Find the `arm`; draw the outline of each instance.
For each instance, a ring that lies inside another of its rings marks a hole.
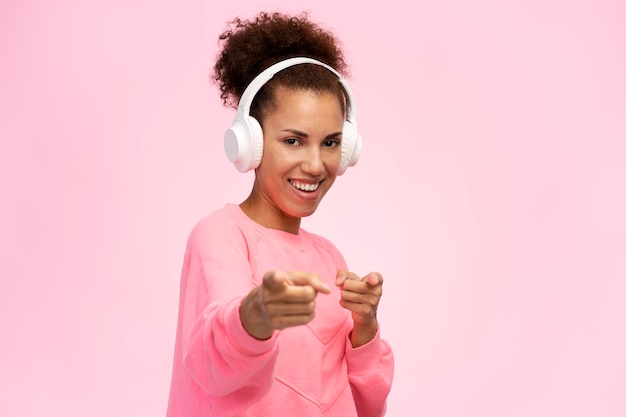
[[[394,360],[392,351],[388,343],[379,337],[381,333],[377,332],[373,340],[364,345],[357,348],[353,348],[350,341],[347,341],[346,354],[348,365],[348,377],[359,417],[381,417],[385,415],[386,407],[386,400],[391,388],[394,369]]]
[[[208,396],[234,399],[244,409],[260,399],[270,388],[277,354],[277,341],[275,336],[263,341],[252,338],[241,324],[239,309],[243,297],[254,288],[252,269],[249,265],[246,239],[233,225],[221,224],[208,220],[200,223],[192,232],[189,238],[182,275],[179,326],[182,360],[186,372]]]
[[[267,272],[257,287],[253,281],[254,271],[250,264],[255,264],[247,250],[254,252],[254,242],[244,238],[240,232],[233,233],[228,230],[228,225],[210,223],[199,226],[190,237],[183,274],[184,289],[181,293],[182,347],[185,370],[206,393],[214,397],[213,402],[224,401],[242,410],[257,402],[271,387],[278,352],[277,348],[278,330],[289,327],[308,323],[313,317],[314,299],[318,292],[326,293],[330,290],[317,275],[298,271],[285,272],[273,271]]]
[[[348,363],[348,375],[356,406],[360,417],[380,417],[385,414],[386,406],[386,399],[391,387],[394,367],[393,355],[388,343],[381,339],[376,313],[382,293],[383,277],[378,273],[371,273],[362,278],[351,272],[341,270],[337,272],[336,284],[342,289],[340,304],[352,312],[353,323],[353,329],[346,347],[346,356]]]

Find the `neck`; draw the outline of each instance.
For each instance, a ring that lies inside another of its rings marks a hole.
[[[265,201],[260,201],[263,199],[255,195],[254,190],[247,199],[239,205],[242,211],[251,219],[260,225],[267,228],[279,230],[298,235],[302,218],[288,216],[280,211],[272,205]]]

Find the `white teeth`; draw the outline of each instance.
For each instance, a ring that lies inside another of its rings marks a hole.
[[[318,186],[319,188],[319,183],[313,184],[302,184],[297,182],[291,181],[290,180],[291,185],[295,187],[297,189],[303,191],[311,192],[317,190]]]

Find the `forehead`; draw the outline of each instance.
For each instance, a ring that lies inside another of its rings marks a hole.
[[[278,88],[275,93],[274,105],[266,112],[265,118],[277,120],[296,120],[301,118],[313,120],[324,123],[343,122],[343,112],[340,100],[336,95],[328,91],[316,91],[304,89]]]
[[[261,118],[275,109],[283,98],[287,95],[296,94],[303,91],[319,95],[323,95],[327,94],[334,95],[341,107],[343,113],[346,109],[346,99],[343,88],[337,79],[326,83],[314,86],[295,85],[283,81],[277,76],[268,82],[259,92],[251,104],[250,114],[257,118]]]

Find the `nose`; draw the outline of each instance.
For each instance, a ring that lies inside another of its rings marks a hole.
[[[322,174],[324,169],[324,162],[322,157],[322,153],[320,148],[315,146],[311,146],[307,150],[304,161],[302,163],[302,167],[303,171],[314,176]]]

